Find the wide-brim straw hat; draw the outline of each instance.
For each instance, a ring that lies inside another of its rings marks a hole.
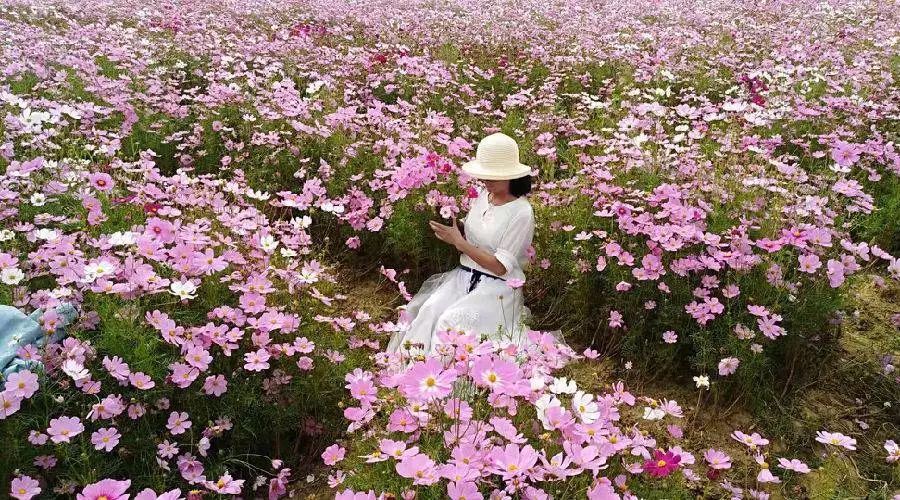
[[[478,145],[475,159],[462,165],[462,170],[473,177],[485,180],[502,180],[515,179],[531,174],[531,168],[519,162],[519,150],[516,141],[507,135],[498,132],[483,138]]]

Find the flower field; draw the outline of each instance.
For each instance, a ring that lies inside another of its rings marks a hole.
[[[94,500],[305,497],[355,499],[899,498],[900,478],[900,3],[879,1],[642,0],[604,3],[585,0],[290,0],[68,0],[0,0],[0,305],[40,339],[30,343],[0,315],[0,471],[0,497]],[[482,137],[499,130],[515,138],[536,182],[530,196],[537,225],[524,285],[532,343],[525,349],[490,340],[481,331],[441,331],[441,356],[410,359],[382,351],[405,320],[395,312],[429,275],[454,267],[459,254],[433,236],[427,222],[467,212],[475,181],[460,170]]]

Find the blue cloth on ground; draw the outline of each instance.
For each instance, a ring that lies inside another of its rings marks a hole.
[[[24,360],[18,357],[16,353],[18,349],[28,344],[32,344],[39,348],[45,346],[48,341],[52,343],[59,342],[66,336],[66,328],[74,321],[78,314],[74,306],[68,303],[64,303],[54,308],[61,319],[52,335],[46,335],[40,323],[43,313],[42,309],[35,310],[30,316],[25,314],[15,307],[0,305],[0,371],[5,379],[12,373],[24,368],[31,369],[42,366],[41,362]]]

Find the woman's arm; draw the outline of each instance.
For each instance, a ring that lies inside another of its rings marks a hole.
[[[494,254],[484,249],[477,247],[464,239],[454,245],[459,251],[467,255],[484,268],[490,271],[497,276],[502,276],[507,273],[506,267],[498,260]]]
[[[444,225],[434,221],[428,221],[435,234],[439,239],[452,245],[460,251],[473,259],[476,263],[498,276],[506,275],[507,269],[494,254],[484,249],[478,247],[470,243],[462,236],[454,215],[451,225]]]

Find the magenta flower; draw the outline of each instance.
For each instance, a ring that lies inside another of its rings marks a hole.
[[[38,380],[38,376],[28,370],[22,370],[10,374],[5,384],[6,392],[22,399],[27,399],[32,397],[37,391],[39,387]]]
[[[29,500],[33,497],[39,494],[42,490],[39,485],[38,481],[26,475],[15,477],[11,482],[10,491],[10,496],[18,500]]]
[[[81,493],[77,495],[77,500],[128,500],[130,496],[125,493],[131,485],[131,480],[120,481],[112,479],[105,479],[98,482],[86,486]]]
[[[188,413],[183,412],[179,413],[174,411],[170,413],[166,427],[170,430],[171,434],[176,435],[183,434],[186,430],[192,426],[192,422],[189,419]]]
[[[101,428],[94,432],[91,437],[91,442],[97,451],[112,451],[119,442],[121,435],[116,428]]]
[[[856,439],[852,438],[841,433],[835,433],[824,431],[817,431],[817,436],[815,440],[821,443],[836,446],[840,446],[849,450],[856,450]]]
[[[63,416],[51,420],[47,433],[50,437],[51,441],[55,443],[69,442],[71,438],[79,434],[84,431],[84,427],[79,418],[75,417],[67,417]]]
[[[653,453],[653,458],[645,462],[643,467],[646,472],[653,477],[666,477],[679,467],[678,466],[682,458],[671,451],[664,452],[657,448]]]

